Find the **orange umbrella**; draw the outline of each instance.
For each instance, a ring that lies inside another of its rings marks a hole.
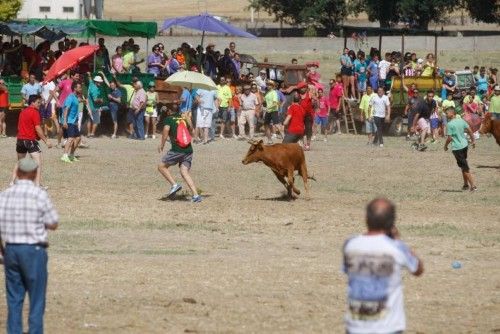
[[[78,47],[65,52],[55,61],[48,71],[44,80],[44,83],[51,81],[65,73],[67,71],[71,69],[90,56],[99,49],[99,45],[87,45]]]

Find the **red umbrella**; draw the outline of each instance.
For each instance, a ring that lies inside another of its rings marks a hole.
[[[72,49],[63,53],[54,63],[49,69],[43,83],[51,81],[77,65],[82,61],[91,55],[99,49],[99,45],[87,45]]]

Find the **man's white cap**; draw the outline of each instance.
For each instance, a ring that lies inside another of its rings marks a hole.
[[[103,81],[102,77],[98,75],[96,75],[93,80],[93,81],[97,82],[102,83]]]
[[[264,70],[260,70],[259,73],[263,73],[266,74],[266,71]]]
[[[494,88],[494,91],[500,91],[500,85],[496,85]]]
[[[417,63],[423,63],[423,59],[421,58],[420,57],[417,61]]]

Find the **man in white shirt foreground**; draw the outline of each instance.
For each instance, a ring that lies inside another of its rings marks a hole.
[[[402,268],[407,268],[413,275],[418,276],[423,273],[423,266],[422,262],[399,237],[399,233],[394,224],[395,220],[395,205],[386,199],[379,198],[370,202],[367,207],[366,219],[368,229],[367,233],[350,238],[346,241],[343,251],[343,270],[348,276],[348,308],[345,318],[347,334],[387,334],[402,333],[406,326],[403,298],[402,275]]]

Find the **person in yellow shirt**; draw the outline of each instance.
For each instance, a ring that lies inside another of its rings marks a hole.
[[[500,120],[500,86],[496,85],[494,89],[494,93],[495,94],[490,97],[490,103],[489,110],[491,113],[492,119],[496,120]]]
[[[365,131],[368,136],[368,141],[367,145],[370,145],[373,141],[373,136],[376,131],[376,126],[373,118],[372,109],[370,105],[370,99],[376,95],[373,91],[372,86],[367,86],[367,90],[362,97],[359,106],[361,113],[362,120],[365,122]]]
[[[431,53],[429,53],[426,58],[426,63],[424,64],[423,69],[421,76],[426,77],[432,77],[435,73],[436,68],[434,55]]]
[[[217,94],[219,102],[219,114],[218,116],[221,120],[221,128],[220,137],[225,138],[224,134],[225,130],[226,123],[230,122],[232,132],[232,136],[235,137],[235,116],[234,109],[229,108],[232,97],[232,93],[231,89],[227,84],[226,78],[222,77],[218,86],[218,94]]]

